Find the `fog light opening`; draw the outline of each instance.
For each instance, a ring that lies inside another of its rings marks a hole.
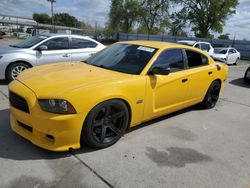
[[[54,142],[55,139],[54,136],[47,134],[46,133],[46,138],[49,139],[49,140]]]

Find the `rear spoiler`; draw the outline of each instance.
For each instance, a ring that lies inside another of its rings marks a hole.
[[[215,61],[227,64],[226,60],[225,60],[221,58],[216,57],[212,57],[214,61]]]

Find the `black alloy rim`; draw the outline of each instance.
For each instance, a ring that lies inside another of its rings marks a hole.
[[[117,139],[122,134],[126,118],[124,109],[120,106],[115,104],[113,105],[109,104],[100,109],[96,114],[93,121],[92,126],[92,133],[97,142],[103,144],[109,143]]]
[[[209,93],[208,102],[210,105],[210,106],[214,106],[218,100],[220,91],[220,86],[218,85],[214,85],[211,89]]]

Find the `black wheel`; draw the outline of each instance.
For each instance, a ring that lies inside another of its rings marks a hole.
[[[238,57],[233,65],[237,65],[239,60],[239,59]]]
[[[245,73],[244,77],[244,81],[247,83],[250,83],[250,68],[249,66]]]
[[[206,93],[205,97],[202,102],[202,106],[206,109],[208,109],[213,108],[216,104],[219,98],[220,88],[221,90],[221,86],[219,82],[220,81],[216,81],[212,82],[212,83],[208,89],[207,93]]]
[[[101,148],[109,147],[115,143],[119,140],[126,130],[129,122],[129,113],[127,107],[125,103],[119,100],[108,100],[98,105],[91,110],[86,119],[83,128],[81,137],[81,141],[85,142],[87,144],[92,147]]]
[[[16,79],[17,76],[23,71],[29,68],[30,67],[26,64],[21,62],[16,62],[18,63],[14,63],[9,66],[6,73],[6,77],[8,81],[12,81],[12,80]]]

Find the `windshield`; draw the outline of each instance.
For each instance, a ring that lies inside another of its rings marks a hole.
[[[229,50],[225,49],[214,49],[214,53],[219,54],[227,54],[227,51]]]
[[[88,59],[85,62],[89,64],[107,69],[130,74],[140,74],[143,69],[147,64],[157,50],[157,49],[149,47],[127,44],[115,44],[110,47],[107,48],[93,56]]]
[[[42,41],[48,38],[48,36],[47,36],[41,35],[43,36],[34,36],[25,40],[22,41],[16,44],[12,45],[10,45],[11,47],[22,48],[29,48]]]

